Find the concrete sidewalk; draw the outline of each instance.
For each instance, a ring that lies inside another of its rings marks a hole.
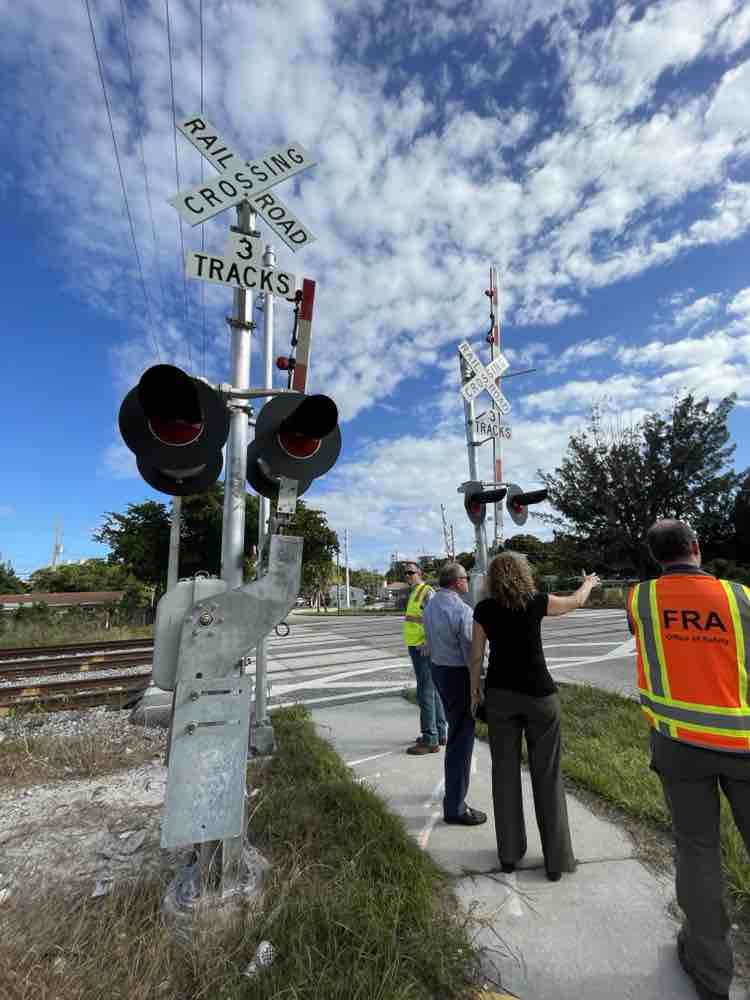
[[[631,838],[613,824],[598,817],[568,792],[568,813],[578,870],[553,884],[546,879],[528,772],[523,768],[523,787],[528,846],[527,853],[516,872],[508,876],[500,872],[493,819],[489,746],[476,740],[468,802],[488,814],[488,823],[477,827],[458,827],[442,823],[443,753],[414,757],[404,753],[419,729],[416,708],[400,697],[310,709],[319,734],[329,740],[354,773],[378,792],[394,812],[403,818],[409,832],[442,868],[457,876],[456,893],[466,908],[475,903],[478,914],[491,919],[492,928],[480,930],[474,942],[483,952],[487,977],[523,1000],[695,1000],[697,993],[678,961],[675,941],[679,925],[667,910],[674,901],[674,876],[657,878],[635,859]],[[730,1000],[746,1000],[750,994],[735,978]]]

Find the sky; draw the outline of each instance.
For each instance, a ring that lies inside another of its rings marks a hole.
[[[300,142],[317,164],[273,189],[317,239],[294,254],[260,221],[280,268],[317,281],[309,391],[328,393],[339,407],[344,445],[339,462],[304,495],[342,537],[348,528],[351,566],[386,569],[394,552],[402,559],[443,553],[442,504],[459,550],[472,548],[474,536],[457,489],[469,476],[456,347],[466,339],[487,363],[489,267],[499,269],[501,348],[513,371],[536,370],[502,382],[512,439],[504,444],[504,478],[530,490],[560,464],[570,436],[584,427],[594,404],[622,423],[668,408],[677,393],[692,391],[714,403],[733,391],[739,397],[729,421],[738,471],[750,466],[750,5],[743,0],[524,0],[242,0],[0,0],[3,40],[0,69],[3,350],[0,437],[4,473],[0,504],[0,557],[23,575],[51,561],[55,524],[61,523],[66,560],[107,555],[91,536],[107,514],[147,500],[170,501],[143,483],[116,426],[120,403],[147,367],[165,361],[217,383],[228,381],[230,288],[185,278],[183,249],[222,253],[233,209],[195,227],[182,224],[168,199],[216,173],[172,123],[200,111],[247,160],[285,142]],[[289,352],[291,307],[276,303],[275,354]],[[490,444],[479,449],[480,477],[492,480]],[[251,384],[261,381],[260,343],[253,344]],[[525,529],[549,538],[551,528],[530,517]]]

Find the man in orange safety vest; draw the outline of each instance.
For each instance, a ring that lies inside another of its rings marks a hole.
[[[712,576],[701,569],[701,552],[696,534],[683,522],[666,519],[654,522],[647,535],[648,548],[663,570],[661,577],[635,585],[628,596],[628,621],[636,640],[638,686],[642,711],[650,723],[651,767],[660,778],[671,815],[676,845],[676,896],[685,918],[677,939],[678,956],[702,1000],[727,1000],[735,964],[729,937],[730,922],[723,900],[720,836],[720,785],[730,804],[735,822],[750,854],[750,588]]]

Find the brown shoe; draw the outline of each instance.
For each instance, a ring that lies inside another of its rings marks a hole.
[[[412,755],[422,755],[439,752],[440,747],[436,744],[415,743],[414,745],[407,748],[406,753]]]

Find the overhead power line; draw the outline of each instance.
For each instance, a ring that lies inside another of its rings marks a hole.
[[[150,301],[147,293],[141,261],[136,239],[133,221],[128,199],[112,118],[109,100],[107,93],[102,65],[89,3],[89,0],[84,0],[86,10],[89,22],[94,50],[105,104],[122,191],[123,199],[127,215],[145,303],[150,322],[151,332],[158,359],[161,363],[161,353],[156,335]]]
[[[169,7],[169,0],[165,0],[167,37],[168,41],[169,69],[173,126],[174,152],[177,186],[177,191],[181,189],[177,143],[176,112],[175,101],[171,30]],[[181,248],[180,269],[183,279],[185,314],[186,328],[189,322],[187,282],[185,272],[185,251],[182,218],[178,215]],[[189,332],[187,334],[189,347]]]
[[[154,258],[161,298],[162,313],[166,312],[164,285],[160,261],[160,249],[154,219],[148,174],[144,151],[143,136],[143,128],[137,128],[139,150],[144,180],[145,191],[154,248]],[[138,108],[137,93],[127,23],[126,4],[125,0],[120,0],[120,5],[131,87],[133,95],[134,117],[137,126],[138,116]]]
[[[203,0],[200,0],[199,7],[200,33],[200,106],[201,116],[204,112],[204,32],[203,9]],[[202,312],[202,370],[204,378],[206,374],[206,313],[204,289],[204,282],[201,282],[200,288]],[[201,226],[201,251],[205,251],[205,226]],[[204,180],[204,157],[200,155],[201,182]]]

